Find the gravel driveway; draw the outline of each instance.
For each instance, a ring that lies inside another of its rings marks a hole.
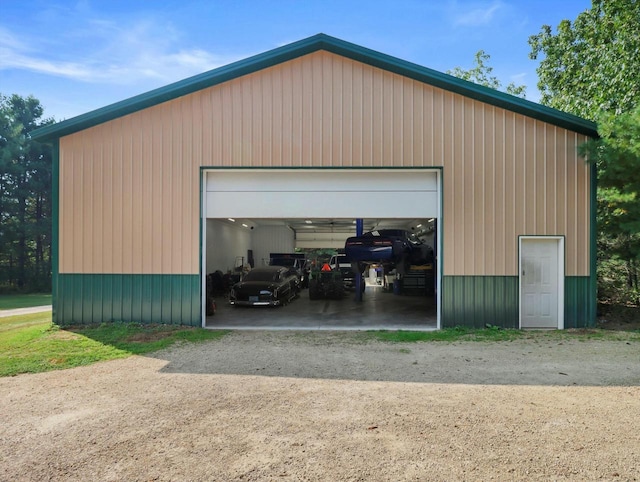
[[[0,379],[0,480],[210,480],[275,481],[323,480],[639,480],[640,474],[640,352],[638,342],[612,341],[536,341],[395,344],[358,342],[353,335],[328,333],[262,332],[235,332],[218,341],[180,346],[146,357],[133,357],[70,370]]]

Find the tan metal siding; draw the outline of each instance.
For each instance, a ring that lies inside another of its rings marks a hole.
[[[318,52],[164,103],[61,139],[60,273],[144,273],[191,274],[199,272],[199,166],[236,167],[443,167],[443,207],[444,275],[517,275],[517,235],[545,234],[566,235],[566,275],[588,275],[589,171],[575,151],[583,136],[326,52]]]

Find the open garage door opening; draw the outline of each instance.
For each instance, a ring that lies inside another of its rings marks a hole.
[[[398,329],[429,330],[439,328],[440,172],[433,170],[380,170],[246,171],[213,170],[203,173],[203,326],[215,328],[274,329]],[[358,236],[357,227],[360,220],[362,235]]]

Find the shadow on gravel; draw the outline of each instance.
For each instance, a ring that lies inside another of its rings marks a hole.
[[[369,341],[343,340],[339,335],[323,333],[267,332],[233,332],[220,340],[179,346],[150,355],[168,362],[163,371],[169,373],[232,375],[421,383],[508,385],[584,386],[640,386],[640,346],[637,342],[602,340],[578,341],[544,341],[518,340],[506,342],[418,343],[388,343]]]

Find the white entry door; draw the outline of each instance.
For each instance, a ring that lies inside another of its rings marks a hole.
[[[548,328],[559,329],[563,328],[564,296],[564,259],[563,238],[535,237],[520,237],[520,328]]]

